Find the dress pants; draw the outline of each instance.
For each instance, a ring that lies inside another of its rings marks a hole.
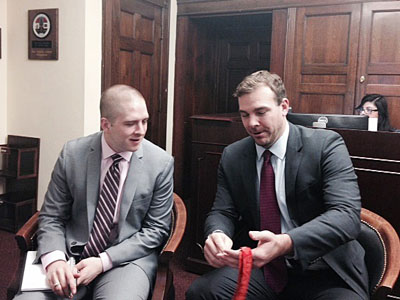
[[[318,271],[307,271],[303,272],[290,270],[288,272],[288,284],[282,293],[278,295],[273,292],[266,284],[262,269],[253,269],[252,272],[246,300],[338,300],[364,300],[356,293],[331,269]],[[186,300],[225,300],[232,299],[236,288],[238,275],[238,270],[230,267],[224,267],[212,271],[206,274],[194,281],[186,293]]]
[[[89,293],[93,296],[89,299],[116,300],[147,300],[150,293],[150,282],[148,277],[142,269],[133,263],[128,263],[128,264],[117,267],[101,274],[86,287],[79,287],[77,295],[72,299],[79,300],[87,293]],[[52,291],[48,292],[34,291],[36,292],[23,292],[18,294],[13,300],[54,300],[65,299],[56,295]]]

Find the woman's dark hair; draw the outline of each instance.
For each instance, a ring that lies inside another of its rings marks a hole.
[[[367,102],[371,102],[372,103],[377,107],[378,113],[378,131],[393,131],[393,128],[391,127],[388,108],[387,102],[384,96],[383,96],[379,94],[368,94],[362,98],[360,105],[357,106],[356,109],[362,109],[364,104]]]

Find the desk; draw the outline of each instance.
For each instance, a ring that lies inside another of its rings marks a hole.
[[[203,244],[203,231],[206,212],[210,211],[215,196],[217,180],[217,168],[224,147],[233,142],[247,136],[238,114],[220,114],[216,115],[204,115],[192,116],[191,183],[191,196],[189,207],[190,255],[186,262],[187,267],[191,272],[203,273],[211,268],[205,262],[199,245]],[[390,222],[400,236],[400,203],[398,199],[400,194],[400,133],[359,131],[355,130],[335,129],[344,139],[347,146],[357,174],[362,200],[362,206],[380,215]],[[397,283],[396,293],[400,295],[400,284]]]

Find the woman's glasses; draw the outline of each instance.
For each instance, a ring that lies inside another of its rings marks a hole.
[[[364,108],[361,108],[357,109],[358,114],[359,113],[364,112],[364,113],[369,115],[370,114],[373,112],[378,111],[378,109],[375,109],[368,107]]]

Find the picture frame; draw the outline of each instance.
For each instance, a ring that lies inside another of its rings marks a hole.
[[[28,10],[28,28],[29,32],[28,37],[28,58],[32,60],[58,60],[58,8],[48,9]]]

